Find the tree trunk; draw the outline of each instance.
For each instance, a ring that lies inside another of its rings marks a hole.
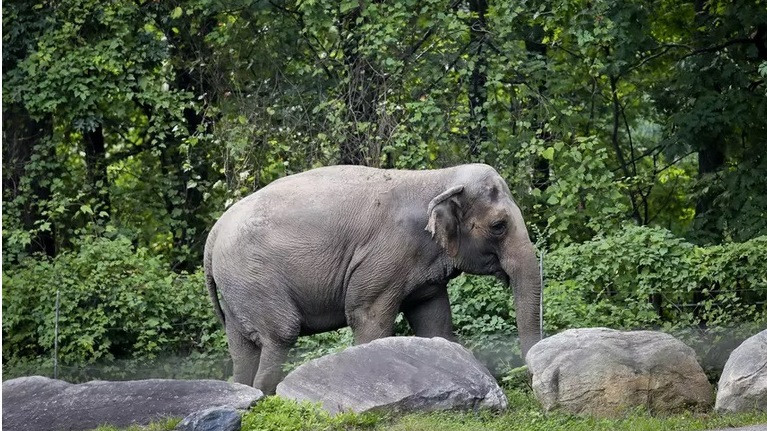
[[[717,210],[714,203],[717,194],[717,190],[710,190],[699,194],[696,202],[694,226],[699,239],[704,242],[717,243],[722,241],[723,237],[723,233],[721,228],[717,222]],[[713,174],[719,171],[724,167],[725,161],[725,155],[717,141],[713,141],[702,146],[698,152],[698,181],[702,180],[708,175]]]
[[[193,271],[202,259],[202,253],[207,232],[210,226],[204,216],[204,196],[202,187],[210,181],[211,173],[208,169],[207,150],[201,143],[190,145],[182,152],[181,148],[185,143],[186,135],[169,139],[162,151],[161,171],[172,184],[164,194],[165,208],[172,220],[171,228],[173,236],[173,269]],[[206,16],[201,21],[199,27],[188,26],[178,33],[168,31],[173,47],[177,50],[172,54],[179,61],[174,86],[179,90],[189,92],[204,106],[210,105],[216,97],[217,92],[212,80],[201,59],[211,57],[204,38],[217,27],[217,20],[212,16]],[[201,129],[203,134],[209,133],[212,127],[212,119],[203,115],[204,107],[186,107],[183,112],[185,125],[189,135],[193,135]],[[183,169],[188,159],[192,161],[190,169]]]
[[[51,194],[49,179],[56,175],[46,166],[34,166],[29,164],[33,154],[37,154],[43,163],[55,160],[55,147],[47,140],[52,134],[52,122],[50,116],[40,120],[33,120],[24,108],[17,104],[5,104],[3,111],[3,140],[2,151],[3,169],[2,186],[4,203],[11,202],[20,195],[27,194],[20,216],[22,227],[26,230],[32,230],[36,228],[37,223],[46,219],[42,214],[41,204],[48,200]],[[50,229],[36,232],[31,242],[25,249],[29,253],[41,252],[52,257],[56,254],[55,226],[51,225]],[[28,184],[30,188],[25,190],[23,183]],[[35,177],[24,182],[26,176]]]
[[[629,178],[636,175],[630,171],[621,146],[619,138],[619,129],[621,112],[620,103],[618,98],[617,87],[618,79],[614,76],[609,76],[613,115],[613,123],[611,141],[617,157],[620,168],[623,173],[625,178]],[[632,208],[632,217],[635,221],[640,226],[645,224],[641,217],[635,191],[629,186],[628,191],[629,197]]]
[[[111,210],[107,169],[105,138],[102,125],[98,125],[95,129],[84,132],[84,139],[85,159],[87,174],[91,189],[91,194],[97,206],[93,210],[96,218],[102,218],[101,213],[110,214]]]
[[[724,139],[717,129],[704,128],[699,133],[694,144],[698,144],[698,180],[700,181],[714,173],[718,172],[724,167],[726,160],[724,149]],[[719,192],[716,187],[709,187],[708,190],[699,194],[696,201],[694,227],[698,241],[704,243],[717,243],[722,241],[723,237],[722,227],[717,223],[717,210],[714,205],[715,199]],[[702,47],[707,45],[705,29],[710,20],[710,16],[707,9],[705,0],[695,0],[695,23],[696,29],[693,42],[696,47]],[[721,90],[720,84],[714,83],[714,91],[720,94]],[[701,91],[711,91],[705,88]]]
[[[376,135],[376,130],[378,126],[378,117],[377,106],[382,77],[371,67],[369,60],[359,53],[359,38],[356,34],[357,28],[357,21],[361,14],[361,6],[352,10],[341,18],[345,39],[343,43],[344,63],[346,69],[347,91],[345,95],[346,109],[346,115],[345,122],[350,130],[345,134],[345,138],[339,143],[340,157],[339,163],[349,165],[369,165],[372,160],[366,157],[364,148],[374,144],[371,137]]]
[[[547,55],[547,46],[542,43],[544,34],[542,26],[536,25],[530,29],[530,37],[525,39],[525,46],[529,59],[541,58],[545,63]],[[537,156],[534,165],[533,177],[532,181],[534,187],[542,191],[546,190],[550,184],[550,161],[542,156]],[[543,120],[538,113],[540,103],[538,98],[533,98],[530,103],[530,108],[533,112],[532,117],[534,127],[541,130],[535,136],[545,142],[552,140],[551,133],[546,130],[546,121],[544,116]],[[538,85],[538,92],[542,95],[547,94],[547,83],[544,81]]]
[[[486,88],[487,78],[487,60],[484,48],[484,39],[487,33],[485,16],[488,9],[488,4],[486,0],[469,0],[469,7],[473,17],[470,23],[470,41],[472,46],[476,47],[476,54],[474,58],[474,63],[469,83],[468,99],[470,120],[468,134],[470,156],[473,160],[479,156],[481,149],[481,144],[489,140],[489,132],[487,128],[484,106],[487,101],[487,92]]]

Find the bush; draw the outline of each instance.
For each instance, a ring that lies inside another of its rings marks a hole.
[[[321,409],[319,405],[306,402],[298,402],[273,396],[261,400],[242,417],[242,431],[249,431],[261,430],[280,431],[324,430],[329,431],[337,430],[362,429],[375,428],[382,416],[372,413],[356,414],[351,412],[343,413],[333,416]]]
[[[750,323],[765,322],[767,285],[767,237],[758,237],[747,242],[702,248],[675,237],[666,229],[628,226],[616,235],[558,249],[547,256],[546,263],[545,319],[547,332],[555,332],[566,328],[604,326],[615,328],[659,328],[671,330],[694,327],[732,327]]]
[[[145,248],[135,248],[128,239],[91,238],[78,244],[77,251],[64,252],[52,260],[37,256],[24,259],[18,266],[3,273],[3,365],[35,358],[49,358],[53,357],[56,290],[60,291],[59,359],[62,364],[83,364],[120,359],[150,359],[169,354],[186,355],[195,352],[224,353],[226,344],[222,327],[214,315],[204,287],[204,280],[201,270],[191,274],[176,274],[159,258],[151,256]]]
[[[559,249],[547,255],[545,269],[547,281],[544,309],[545,332],[552,333],[569,328],[604,326],[619,329],[655,329],[670,333],[680,338],[696,350],[710,379],[716,381],[730,352],[743,340],[767,327],[767,236],[758,237],[743,243],[731,243],[703,248],[695,246],[673,235],[666,229],[628,226],[615,235]]]
[[[494,277],[484,277],[468,275],[461,275],[450,282],[448,287],[455,331],[461,343],[473,351],[488,367],[496,376],[514,363],[521,363],[516,326],[516,317],[511,289],[504,285]]]
[[[306,336],[300,337],[290,353],[288,360],[283,367],[286,372],[292,371],[301,364],[326,355],[339,352],[353,344],[353,337],[351,329],[347,327],[338,330]]]

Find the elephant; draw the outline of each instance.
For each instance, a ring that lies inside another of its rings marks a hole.
[[[417,337],[441,337],[455,341],[446,283],[461,273],[497,276],[511,286],[523,356],[540,337],[540,282],[538,261],[522,215],[506,183],[494,168],[483,164],[468,164],[436,170],[397,170],[345,165],[318,168],[280,178],[229,207],[213,226],[205,243],[204,264],[206,283],[216,313],[225,327],[235,382],[253,386],[272,395],[282,377],[282,366],[298,337],[350,326],[357,345],[394,334],[395,319],[401,311]]]

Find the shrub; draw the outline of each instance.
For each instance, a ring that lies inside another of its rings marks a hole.
[[[224,352],[226,346],[222,328],[214,315],[207,296],[201,270],[191,274],[176,274],[159,258],[151,256],[146,249],[134,247],[128,239],[90,238],[77,245],[76,251],[64,252],[52,260],[37,256],[25,259],[16,267],[3,273],[3,364],[39,357],[52,358],[54,343],[54,323],[56,290],[60,291],[59,360],[65,364],[79,364],[126,358],[152,359],[169,353],[186,354],[193,352]]]
[[[461,275],[450,282],[448,290],[456,335],[465,346],[470,349],[496,374],[508,366],[510,362],[521,362],[513,356],[520,354],[515,321],[516,317],[511,289],[504,285],[494,277],[484,277],[468,275]]]
[[[614,235],[559,249],[547,255],[545,268],[547,283],[544,297],[545,331],[551,334],[568,328],[604,326],[619,329],[656,329],[673,334],[695,349],[710,379],[716,381],[729,353],[744,339],[767,327],[767,237],[758,237],[743,243],[731,243],[703,248],[695,246],[673,235],[666,229],[630,226]]]
[[[298,402],[274,396],[270,396],[261,400],[242,417],[242,431],[262,430],[281,431],[323,430],[331,431],[339,430],[375,428],[382,416],[372,413],[357,414],[348,412],[332,416],[320,408],[319,405],[306,402]]]
[[[573,327],[608,326],[614,328],[660,328],[671,330],[693,327],[732,327],[751,322],[764,322],[767,291],[767,237],[758,237],[747,242],[702,248],[675,237],[666,229],[628,226],[615,235],[559,249],[548,255],[546,262],[547,287],[545,293],[545,314],[546,330],[552,332]]]
[[[301,364],[326,355],[342,351],[353,344],[353,337],[351,329],[347,327],[334,331],[299,337],[298,341],[291,351],[288,360],[283,367],[285,371],[291,371]]]

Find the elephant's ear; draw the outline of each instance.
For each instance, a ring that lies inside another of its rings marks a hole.
[[[459,248],[460,228],[459,218],[460,204],[457,197],[464,189],[463,184],[449,189],[432,199],[427,209],[428,221],[425,230],[431,233],[432,237],[438,244],[444,248],[451,257],[456,257]]]

